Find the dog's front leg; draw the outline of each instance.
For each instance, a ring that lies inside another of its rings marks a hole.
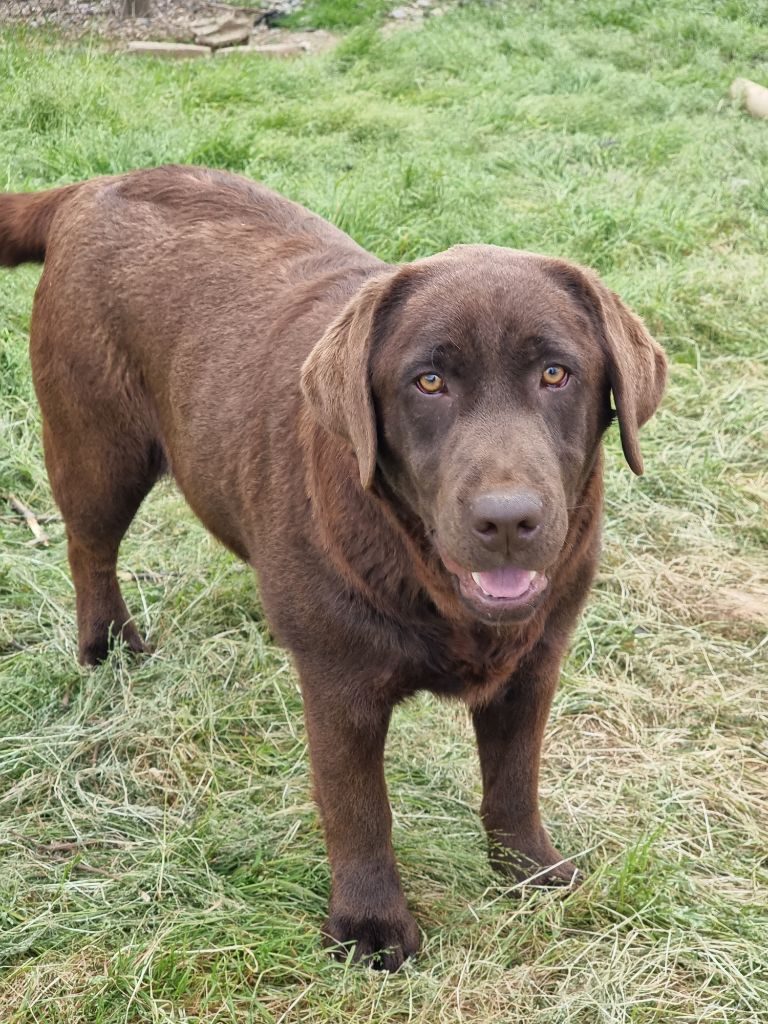
[[[481,815],[489,838],[489,854],[493,866],[516,881],[531,879],[532,885],[573,884],[579,876],[575,865],[565,860],[552,844],[540,817],[538,794],[540,757],[544,731],[559,676],[562,647],[540,642],[517,669],[506,688],[495,701],[473,713],[483,784]]]
[[[354,960],[371,957],[371,966],[396,971],[407,957],[418,951],[419,930],[408,910],[398,875],[391,839],[391,815],[384,776],[383,755],[391,708],[366,695],[366,681],[361,681],[359,690],[348,685],[335,689],[331,678],[300,672],[316,798],[321,811],[332,875],[332,886],[329,915],[323,929],[328,944],[344,944],[336,953],[344,957],[354,944]]]

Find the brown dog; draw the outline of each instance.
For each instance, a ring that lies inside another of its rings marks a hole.
[[[637,432],[661,400],[665,359],[637,317],[589,271],[560,260],[489,246],[464,246],[400,267],[383,264],[330,224],[261,186],[223,172],[165,166],[38,194],[0,196],[0,265],[46,259],[32,314],[31,356],[51,485],[65,520],[77,605],[80,661],[89,665],[105,657],[113,633],[136,651],[145,650],[119,591],[115,565],[120,542],[145,495],[163,472],[171,471],[189,503],[211,532],[259,572],[264,609],[279,638],[292,652],[300,674],[317,796],[334,879],[325,936],[392,970],[417,949],[420,937],[401,890],[392,843],[382,755],[393,705],[422,688],[465,700],[474,718],[483,780],[482,812],[495,864],[515,879],[533,874],[539,882],[572,881],[576,869],[555,850],[539,817],[537,790],[542,736],[567,641],[596,569],[602,496],[600,440],[612,417],[612,391],[628,464],[642,472]]]

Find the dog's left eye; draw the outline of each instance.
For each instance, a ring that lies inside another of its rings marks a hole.
[[[553,387],[561,387],[565,385],[569,378],[569,372],[561,365],[554,364],[547,367],[543,372],[541,378],[541,383],[546,386]]]
[[[420,375],[415,382],[417,388],[425,394],[432,395],[445,391],[445,380],[438,374],[433,372]]]

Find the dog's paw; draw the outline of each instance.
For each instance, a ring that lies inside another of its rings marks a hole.
[[[379,915],[367,914],[331,913],[323,928],[324,943],[340,961],[347,959],[351,950],[353,962],[363,961],[376,970],[397,971],[406,959],[417,952],[420,944],[419,931],[415,921],[408,911],[404,908]]]
[[[572,889],[578,887],[583,880],[583,876],[574,863],[564,858],[549,842],[525,844],[521,842],[513,848],[507,845],[492,844],[489,851],[491,865],[512,882],[540,887],[567,887]]]
[[[152,650],[151,646],[144,642],[132,622],[127,622],[119,629],[115,629],[114,624],[93,631],[91,635],[81,638],[79,646],[79,662],[85,666],[96,666],[107,659],[112,648],[118,643],[124,644],[131,653],[138,655],[151,654]]]
[[[554,860],[551,864],[534,864],[529,861],[530,867],[521,879],[518,875],[518,880],[537,887],[566,887],[570,889],[574,889],[580,886],[584,877],[573,862],[564,859]]]

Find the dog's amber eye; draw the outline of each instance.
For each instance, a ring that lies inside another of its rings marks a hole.
[[[437,394],[445,390],[445,383],[442,377],[436,373],[427,373],[419,376],[415,383],[419,390],[426,394],[431,395]]]
[[[569,377],[568,371],[564,367],[554,364],[547,367],[542,374],[541,381],[545,386],[559,387],[563,386],[567,381]]]

